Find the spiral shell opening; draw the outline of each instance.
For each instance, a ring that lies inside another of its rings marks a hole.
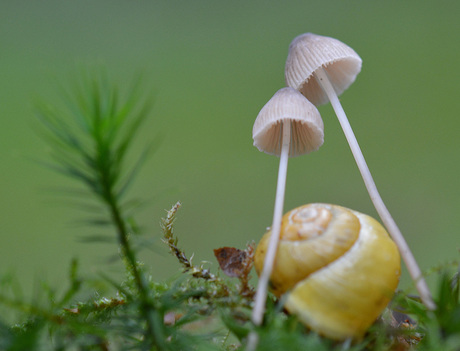
[[[282,219],[279,245],[270,282],[273,293],[278,296],[293,288],[294,285],[311,274],[328,265],[348,251],[357,239],[360,228],[359,220],[349,211],[343,211],[341,207],[324,204],[309,204],[297,208],[284,215]],[[261,240],[256,251],[255,264],[257,272],[261,271],[264,261],[257,258],[265,255],[271,230]]]
[[[326,229],[332,217],[331,212],[324,208],[304,207],[299,209],[299,211],[293,211],[290,215],[288,221],[292,222],[297,228],[290,230],[286,230],[283,236],[283,240],[300,240],[311,239],[320,236]]]

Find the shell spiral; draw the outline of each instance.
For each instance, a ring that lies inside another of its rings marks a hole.
[[[309,204],[297,208],[285,214],[282,219],[280,239],[272,274],[270,280],[271,290],[278,297],[286,293],[285,308],[289,313],[296,314],[301,321],[313,330],[332,339],[360,338],[381,313],[391,299],[398,285],[400,274],[400,256],[396,246],[380,223],[366,215],[337,205],[321,204]],[[271,231],[263,236],[257,247],[254,260],[256,270],[258,274],[262,271]]]

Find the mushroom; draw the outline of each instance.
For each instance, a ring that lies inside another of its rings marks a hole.
[[[262,321],[266,299],[268,282],[271,275],[280,234],[281,219],[283,210],[288,158],[315,151],[323,144],[324,136],[324,125],[317,108],[295,89],[289,87],[285,87],[276,92],[259,113],[254,124],[253,133],[254,145],[261,151],[281,157],[280,161],[275,202],[272,231],[262,272],[259,278],[252,318],[255,325],[260,325]]]
[[[384,203],[379,193],[345,113],[337,97],[352,84],[361,69],[362,60],[355,51],[343,43],[336,39],[309,33],[305,33],[295,38],[290,45],[285,68],[285,78],[287,86],[295,88],[316,105],[324,104],[330,101],[341,125],[367,189],[371,199],[379,215],[399,249],[424,304],[432,311],[436,308],[425,280],[417,263],[408,245]]]

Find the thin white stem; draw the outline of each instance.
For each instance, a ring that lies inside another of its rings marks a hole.
[[[385,205],[378,191],[355,136],[335,91],[329,79],[325,70],[321,66],[314,74],[316,79],[327,95],[338,118],[350,147],[371,199],[380,217],[398,248],[423,302],[429,310],[433,310],[437,308],[433,300],[431,294],[419,267],[408,245],[399,229]]]
[[[273,221],[271,229],[271,234],[262,272],[259,278],[252,314],[252,320],[254,324],[258,326],[262,324],[267,294],[268,284],[273,268],[277,249],[280,235],[281,221],[283,213],[286,180],[291,134],[291,126],[289,120],[284,120],[282,124],[282,141],[277,185]],[[249,336],[246,350],[251,351],[255,350],[258,340],[257,334],[253,331]]]

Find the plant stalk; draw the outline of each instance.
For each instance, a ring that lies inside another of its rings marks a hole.
[[[150,337],[152,339],[152,343],[160,350],[166,349],[164,343],[165,337],[158,327],[157,323],[163,323],[163,321],[153,317],[158,314],[149,299],[148,292],[148,288],[142,273],[138,268],[134,252],[131,247],[128,236],[129,234],[125,222],[122,217],[120,209],[110,186],[105,189],[105,200],[108,205],[115,225],[117,229],[118,239],[122,252],[130,267],[129,267],[134,277],[141,299],[141,312],[144,316],[147,326],[146,337]],[[103,184],[107,184],[106,179],[102,179]]]
[[[327,95],[336,114],[350,147],[371,199],[381,219],[398,248],[423,302],[429,310],[435,310],[436,306],[433,300],[427,284],[417,263],[407,243],[394,220],[385,205],[379,193],[349,122],[325,70],[321,67],[313,73],[316,79]]]

